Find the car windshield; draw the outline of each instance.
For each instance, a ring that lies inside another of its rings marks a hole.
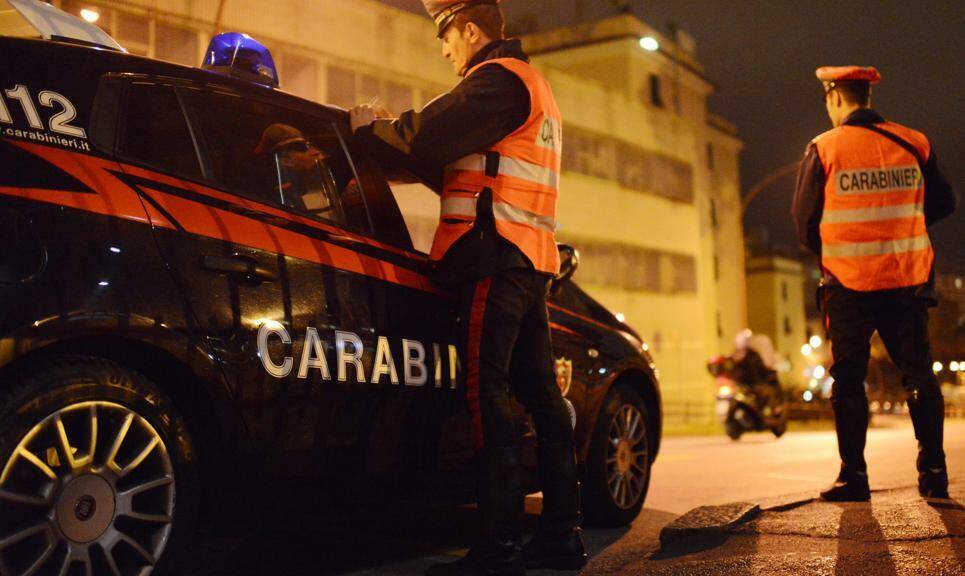
[[[67,41],[88,45],[98,46],[120,51],[125,51],[113,38],[97,26],[69,13],[60,10],[46,3],[35,0],[0,0],[0,36],[9,36]]]

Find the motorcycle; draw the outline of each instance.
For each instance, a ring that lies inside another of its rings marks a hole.
[[[717,414],[724,425],[725,433],[733,440],[739,440],[744,432],[770,430],[778,439],[787,431],[788,400],[776,380],[776,373],[771,382],[757,382],[750,384],[738,381],[732,375],[735,362],[729,357],[720,356],[711,359],[707,365],[708,371],[714,376],[717,387]]]

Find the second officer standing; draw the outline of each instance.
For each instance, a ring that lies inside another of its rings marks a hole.
[[[927,228],[953,212],[957,199],[937,163],[937,156],[923,133],[885,119],[871,108],[871,85],[881,80],[878,70],[867,66],[820,67],[815,74],[823,84],[825,107],[834,128],[812,140],[800,168],[792,209],[801,242],[820,257],[822,270],[822,303],[833,360],[830,373],[834,379],[831,396],[842,468],[836,482],[820,496],[829,501],[867,501],[870,494],[864,451],[868,424],[868,402],[864,386],[873,332],[877,331],[895,364],[899,367],[919,448],[918,465],[920,494],[927,497],[947,497],[948,480],[943,445],[944,404],[941,391],[933,370],[927,328],[929,303],[934,304],[934,253]]]

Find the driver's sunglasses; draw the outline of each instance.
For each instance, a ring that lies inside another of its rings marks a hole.
[[[276,148],[274,152],[283,152],[281,153],[290,152],[308,152],[315,149],[314,145],[310,142],[306,140],[298,140],[283,145]]]

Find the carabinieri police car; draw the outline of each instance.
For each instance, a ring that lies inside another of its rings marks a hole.
[[[383,169],[351,146],[346,112],[282,93],[269,52],[240,33],[217,36],[198,70],[130,55],[100,29],[37,0],[5,0],[0,9],[0,325],[0,575],[162,573],[191,538],[201,505],[240,475],[264,479],[309,476],[336,482],[391,476],[414,488],[445,487],[471,500],[473,453],[453,332],[451,299],[427,280],[428,260],[414,247]],[[655,367],[638,335],[570,281],[579,261],[573,248],[563,247],[564,271],[553,285],[550,307],[558,382],[571,405],[582,468],[585,516],[605,526],[630,523],[643,505],[660,440],[661,410]],[[531,455],[535,436],[520,408],[521,441]]]

